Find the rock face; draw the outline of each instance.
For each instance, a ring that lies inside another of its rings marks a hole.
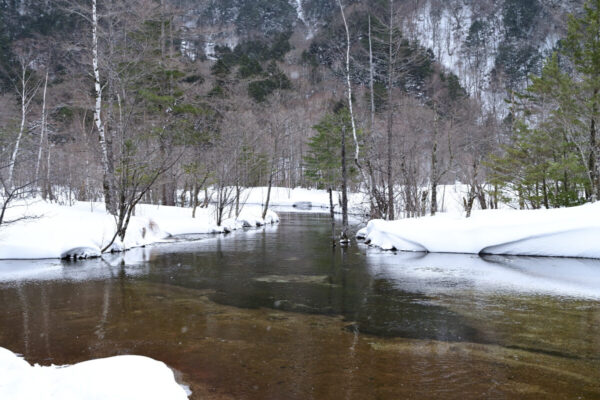
[[[535,69],[542,58],[553,48],[564,33],[567,13],[579,13],[585,0],[560,1],[556,0],[481,0],[475,1],[453,0],[423,0],[404,5],[399,15],[403,20],[403,26],[405,35],[420,42],[424,46],[432,50],[436,59],[465,80],[468,73],[474,68],[483,68],[483,75],[488,76],[496,68],[502,68],[516,79],[522,79],[527,70]],[[332,17],[337,16],[337,3],[333,0],[208,0],[201,3],[188,12],[188,16],[197,26],[234,27],[230,34],[218,38],[223,45],[242,39],[258,34],[262,36],[294,30],[310,31],[305,40],[311,41],[316,33],[329,23]],[[372,0],[344,1],[347,6],[358,5],[352,9],[374,10],[378,2]],[[466,84],[475,88],[482,83],[471,77]],[[526,67],[517,68],[516,63],[526,63]]]
[[[466,0],[423,0],[412,2],[395,2],[403,5],[397,14],[402,20],[404,34],[432,51],[436,59],[459,76],[463,84],[471,93],[488,88],[494,74],[501,70],[515,86],[520,84],[528,74],[538,70],[543,59],[564,35],[567,14],[581,12],[584,0]],[[265,39],[284,32],[295,31],[307,42],[301,46],[308,48],[312,42],[338,18],[337,0],[171,0],[183,13],[178,22],[187,32],[181,43],[193,56],[211,56],[215,46],[235,47],[239,43],[254,39]],[[0,58],[9,48],[1,44],[38,34],[66,33],[78,29],[72,19],[52,3],[30,0],[16,1],[0,0]],[[355,11],[364,15],[368,11],[374,14],[382,2],[373,0],[344,0],[350,15]],[[356,16],[354,30],[364,25]]]
[[[523,85],[529,74],[539,71],[543,61],[556,47],[559,41],[565,34],[567,15],[571,13],[579,13],[585,1],[579,0],[564,1],[550,0],[505,0],[497,1],[427,0],[421,2],[406,15],[404,23],[407,34],[432,50],[436,59],[458,76],[463,86],[472,94],[478,95],[482,92],[490,92],[496,74],[502,73],[507,79],[509,84],[515,89]]]
[[[397,15],[403,34],[411,44],[427,53],[426,64],[412,66],[403,84],[406,90],[420,98],[426,97],[425,75],[433,63],[439,63],[454,75],[460,87],[489,109],[505,109],[506,93],[524,88],[530,75],[539,73],[544,60],[551,54],[565,34],[567,15],[580,13],[585,0],[424,0],[405,2],[396,0],[394,4],[400,6]],[[239,53],[252,56],[267,48],[276,49],[277,56],[262,57],[262,61],[274,59],[291,67],[300,67],[324,65],[334,70],[334,74],[340,75],[337,56],[344,44],[337,0],[166,0],[176,5],[178,13],[175,23],[182,28],[178,34],[179,51],[191,60],[216,61],[227,51],[241,47]],[[8,64],[14,57],[11,48],[13,42],[38,35],[68,37],[84,28],[52,2],[0,0],[0,84],[11,87]],[[357,45],[365,41],[367,30],[366,18],[368,14],[385,16],[386,1],[372,0],[344,0],[353,40]],[[356,67],[353,73],[355,82],[366,85],[368,75],[365,68]],[[366,64],[364,49],[357,49],[354,62]],[[375,65],[376,75],[387,67]]]

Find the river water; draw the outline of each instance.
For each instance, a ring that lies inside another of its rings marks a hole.
[[[328,399],[469,398],[600,399],[600,262],[591,260],[443,255],[395,254],[358,244],[346,249],[330,247],[328,216],[316,214],[282,214],[282,224],[222,236],[190,237],[97,260],[72,263],[56,261],[0,261],[0,346],[21,354],[31,363],[66,364],[121,354],[141,354],[163,361],[175,370],[179,381],[191,387],[193,399]]]

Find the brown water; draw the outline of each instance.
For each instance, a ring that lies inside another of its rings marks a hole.
[[[437,256],[395,255],[358,245],[344,251],[329,249],[327,218],[314,215],[286,215],[279,226],[222,237],[158,246],[129,253],[125,257],[71,264],[55,262],[0,262],[0,346],[22,354],[29,362],[63,364],[119,354],[140,354],[164,361],[178,372],[178,379],[192,388],[192,399],[274,399],[521,398],[600,399],[600,303],[594,285],[600,274],[600,263],[581,260],[499,258],[486,260],[465,256]],[[25,270],[18,279],[12,273]]]

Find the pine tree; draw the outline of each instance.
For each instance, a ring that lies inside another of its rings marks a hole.
[[[588,154],[588,166],[592,188],[592,196],[597,200],[600,196],[600,150],[597,135],[598,113],[600,90],[600,0],[589,0],[584,6],[584,13],[579,19],[571,14],[568,24],[568,34],[564,44],[565,49],[564,53],[572,63],[577,73],[576,80],[578,91],[577,95],[582,101],[584,115],[581,116],[588,121],[589,143]]]
[[[600,91],[600,0],[590,0],[585,5],[581,17],[569,16],[568,33],[560,52],[552,55],[543,66],[540,76],[530,77],[531,84],[524,93],[518,94],[519,110],[513,109],[513,139],[511,144],[505,147],[505,154],[501,157],[493,157],[491,166],[495,183],[510,187],[519,193],[519,197],[535,208],[542,204],[546,206],[568,206],[600,198],[600,152],[597,129],[599,117]],[[516,117],[517,110],[520,116]]]

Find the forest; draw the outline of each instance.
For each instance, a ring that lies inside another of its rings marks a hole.
[[[137,203],[192,207],[216,204],[218,225],[227,209],[239,212],[242,189],[261,186],[298,187],[365,193],[369,217],[390,220],[437,214],[439,186],[459,182],[467,186],[462,203],[468,217],[474,207],[493,210],[503,203],[522,209],[552,208],[577,205],[596,200],[600,192],[600,164],[596,122],[600,84],[599,1],[588,1],[582,9],[556,10],[538,0],[507,0],[500,5],[482,3],[466,29],[460,15],[432,7],[415,22],[406,21],[417,12],[413,3],[397,0],[298,2],[298,9],[286,1],[260,2],[251,7],[242,1],[96,0],[56,0],[48,2],[20,2],[0,1],[0,177],[3,188],[3,211],[17,198],[32,196],[66,204],[76,201],[101,201],[117,219],[117,234],[123,238]],[[430,46],[417,40],[423,28],[434,39],[447,30],[467,29],[459,47],[460,68],[445,65],[439,39]],[[533,40],[535,22],[553,12],[564,16],[553,35],[558,39],[542,50]]]

